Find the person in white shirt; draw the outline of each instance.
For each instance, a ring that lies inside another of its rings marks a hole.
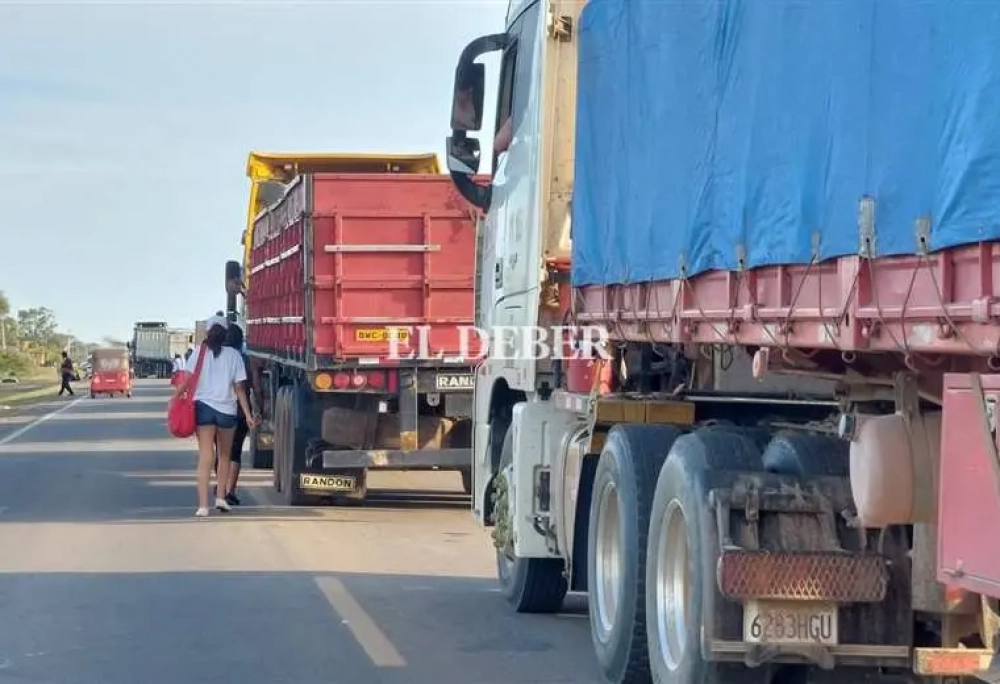
[[[213,316],[206,320],[206,337],[199,350],[189,356],[185,370],[193,376],[199,359],[203,358],[201,370],[196,386],[190,387],[190,379],[175,388],[175,397],[187,391],[194,400],[198,449],[197,480],[198,507],[196,517],[208,516],[209,481],[217,450],[219,458],[217,466],[215,507],[224,513],[231,510],[226,500],[230,482],[229,470],[231,449],[238,416],[238,407],[242,408],[249,427],[254,427],[256,423],[250,408],[245,387],[247,378],[243,358],[238,350],[225,346],[228,321],[222,316]]]
[[[170,380],[172,386],[176,387],[183,377],[180,374],[186,369],[186,363],[180,354],[175,354],[173,362],[173,368]]]

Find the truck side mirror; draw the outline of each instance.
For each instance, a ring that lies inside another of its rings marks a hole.
[[[511,38],[505,33],[482,36],[474,40],[463,49],[456,68],[451,118],[452,135],[446,139],[447,166],[456,188],[465,199],[482,211],[488,211],[492,194],[492,186],[479,186],[473,179],[480,166],[480,141],[467,137],[466,132],[481,131],[484,105],[485,85],[485,66],[474,61],[486,53],[504,50]]]
[[[242,267],[240,263],[236,261],[227,261],[225,268],[226,308],[229,320],[235,320],[237,295],[241,293],[243,289],[242,274]]]
[[[477,139],[466,137],[465,132],[458,132],[453,136],[446,138],[447,166],[453,181],[460,194],[473,205],[483,211],[488,211],[492,194],[492,187],[488,185],[480,185],[475,182],[474,177],[480,167],[480,145]]]
[[[461,62],[456,70],[455,86],[453,96],[451,119],[451,127],[453,131],[478,131],[482,129],[485,89],[485,67],[482,63],[468,62]]]
[[[446,141],[447,151],[447,165],[450,172],[458,174],[475,175],[479,170],[481,159],[479,139],[471,138],[461,135],[448,137]]]
[[[242,279],[242,268],[240,262],[232,260],[226,262],[225,267],[225,278],[226,282],[236,279]]]

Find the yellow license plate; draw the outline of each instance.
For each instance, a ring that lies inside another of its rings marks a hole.
[[[836,645],[838,641],[838,610],[836,604],[806,601],[749,600],[744,605],[743,633],[745,641],[755,643]]]
[[[394,338],[401,341],[405,341],[409,339],[409,331],[403,329],[389,328],[382,328],[380,329],[360,329],[356,330],[356,341],[361,342],[384,342]]]
[[[305,490],[324,491],[354,491],[356,479],[352,476],[334,475],[300,474],[299,479],[301,488]]]

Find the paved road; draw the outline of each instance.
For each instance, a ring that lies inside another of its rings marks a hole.
[[[163,419],[168,388],[163,382],[139,381],[133,399],[65,399],[0,414],[0,680],[7,684],[446,684],[598,683],[583,605],[572,605],[560,616],[516,616],[496,593],[488,537],[474,525],[457,474],[386,474],[372,483],[398,490],[405,485],[418,492],[384,492],[363,508],[286,509],[275,505],[269,489],[270,471],[244,473],[244,505],[231,515],[194,519],[193,445],[167,436]]]

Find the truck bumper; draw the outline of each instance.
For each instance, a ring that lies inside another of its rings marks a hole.
[[[445,469],[457,469],[472,468],[472,450],[467,448],[461,449],[432,449],[408,451],[400,450],[326,450],[321,453],[321,461],[323,469],[382,469],[399,470],[440,468]]]
[[[914,650],[913,669],[915,674],[928,677],[957,679],[967,677],[973,677],[991,684],[1000,684],[1000,656],[984,649],[948,648],[918,648]]]
[[[799,649],[784,647],[782,655],[775,657],[765,645],[731,640],[709,640],[703,644],[703,651],[712,661],[750,664],[758,666],[765,662],[784,663],[797,663],[808,662],[819,665],[820,669],[831,670],[836,666],[870,667],[875,664],[882,667],[905,669],[912,663],[910,647],[902,646],[866,644],[840,644],[829,646],[802,645]]]

